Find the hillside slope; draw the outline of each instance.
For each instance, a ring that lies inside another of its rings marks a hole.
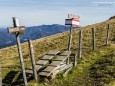
[[[115,70],[114,72],[115,66],[115,53],[114,55],[115,45],[113,44],[115,41],[115,19],[110,19],[112,20],[109,20],[110,27],[109,36],[109,44],[111,44],[107,47],[103,45],[105,45],[106,35],[106,29],[107,25],[106,22],[99,23],[97,24],[91,25],[81,28],[83,33],[82,46],[82,57],[83,59],[78,60],[78,65],[71,70],[67,77],[63,78],[62,79],[61,74],[58,75],[56,79],[55,79],[51,82],[46,82],[50,85],[55,86],[70,86],[68,85],[75,86],[104,86],[108,85],[113,86],[110,84],[115,84],[114,82],[115,80]],[[12,77],[18,72],[19,75],[20,71],[19,73],[20,69],[19,59],[18,55],[17,48],[16,46],[11,46],[13,47],[10,47],[3,49],[0,50],[0,56],[2,64],[3,79],[3,83],[6,85],[11,85],[13,81],[14,83],[16,80]],[[38,40],[34,40],[33,43],[35,54],[36,61],[42,56],[50,50],[59,50],[63,51],[67,49],[68,35],[69,35],[68,32],[64,32],[66,33],[57,34],[46,38],[42,38]],[[27,69],[31,64],[30,63],[30,58],[28,49],[28,45],[27,43],[23,43],[22,45],[22,49],[25,65]],[[72,48],[72,52],[76,53],[77,55],[78,49],[78,35],[79,29],[77,29],[73,31],[73,37]],[[94,27],[95,27],[96,33],[96,52],[92,51],[91,42],[92,42],[91,37],[92,37],[91,28]],[[110,68],[111,70],[108,69],[109,73],[104,72],[106,68],[101,70],[100,69],[102,66],[102,69],[104,64],[104,67]],[[99,73],[101,72],[106,74],[101,78],[97,76],[93,76],[98,74],[103,75]],[[29,84],[34,86],[35,85],[34,81],[30,81]],[[38,86],[41,85],[43,85],[44,84],[40,82]],[[109,60],[106,65],[106,59],[108,59]],[[110,67],[106,66],[108,65],[112,65]],[[111,71],[113,75],[109,74]],[[22,84],[20,83],[19,83],[17,84]],[[98,83],[100,84],[95,84]],[[104,76],[104,80],[103,77]],[[108,78],[109,76],[109,80]]]

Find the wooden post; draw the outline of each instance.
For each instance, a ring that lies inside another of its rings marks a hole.
[[[2,86],[2,74],[1,65],[0,68],[0,86]]]
[[[72,50],[71,49],[72,37],[72,25],[70,28],[69,40],[68,43],[68,51]]]
[[[106,41],[106,47],[108,45],[109,33],[109,23],[107,26],[107,30]]]
[[[92,47],[94,51],[95,49],[95,30],[96,29],[92,28]]]
[[[78,58],[81,58],[82,44],[82,30],[80,30],[79,35],[79,44],[78,48],[79,46],[78,51]]]
[[[19,32],[16,33],[16,38],[18,50],[19,55],[20,59],[20,64],[22,69],[24,82],[24,85],[27,86],[27,80],[25,71],[23,58],[21,49],[20,42]],[[15,17],[13,17],[13,21],[14,27],[18,27],[19,25],[19,23]]]
[[[75,67],[77,63],[76,62],[77,58],[75,53],[74,56],[74,65]]]
[[[72,25],[70,28],[69,40],[68,43],[68,51],[72,50],[71,49],[72,37]],[[69,64],[69,56],[67,59],[67,64]]]
[[[36,67],[34,56],[34,54],[32,42],[31,40],[28,40],[30,50],[30,54],[32,65],[33,72],[34,78],[37,82],[38,80],[36,68],[35,65]]]

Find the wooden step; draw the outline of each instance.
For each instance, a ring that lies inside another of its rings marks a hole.
[[[49,65],[49,66],[53,66],[56,67],[62,63],[62,61],[54,61],[50,64]]]
[[[38,60],[40,61],[36,62],[36,65],[42,65],[42,66],[47,64],[49,61],[50,60]]]
[[[55,71],[53,70],[57,68],[53,66],[48,66],[42,71],[44,72],[48,72],[49,73],[53,71]]]
[[[49,64],[49,63],[54,57],[56,55],[60,52],[58,51],[54,50],[56,51],[50,51],[38,61],[36,63],[36,70],[37,72],[41,69],[46,65]],[[32,74],[33,73],[32,68],[31,66],[27,71],[26,69],[26,73]]]
[[[50,64],[48,65],[50,66],[48,66],[38,74],[41,76],[46,76],[47,77],[48,76],[56,70],[60,64],[66,60],[71,54],[71,51],[64,51],[64,52],[56,57],[56,59],[54,59],[54,61]],[[45,74],[45,72],[46,72],[46,73]]]

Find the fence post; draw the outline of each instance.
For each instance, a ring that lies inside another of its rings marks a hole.
[[[109,23],[107,26],[107,30],[106,41],[106,47],[109,43],[108,44],[109,34]]]
[[[74,54],[74,66],[76,66],[77,62],[76,64],[77,57],[76,56],[78,55]]]
[[[68,51],[72,50],[71,49],[72,37],[72,25],[70,28],[69,40],[68,43]]]
[[[79,46],[78,51],[78,58],[81,58],[82,48],[82,30],[80,30],[79,35],[79,44],[78,48]]]
[[[34,54],[32,42],[31,40],[28,40],[30,52],[30,54],[32,65],[33,72],[34,78],[37,82],[38,80],[36,68],[35,59],[34,58]]]
[[[23,58],[21,49],[20,42],[19,32],[16,33],[16,38],[18,50],[19,55],[20,59],[21,69],[22,67],[23,77],[25,86],[27,86],[27,80],[25,71]],[[19,22],[17,21],[15,17],[13,17],[13,21],[14,27],[18,27],[19,26]]]
[[[95,49],[95,30],[96,29],[92,28],[92,47],[94,51]]]
[[[0,86],[2,86],[2,74],[1,63],[0,66]]]

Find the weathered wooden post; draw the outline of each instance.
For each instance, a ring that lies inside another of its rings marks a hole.
[[[95,30],[96,29],[92,28],[92,47],[94,51],[95,49]]]
[[[0,86],[2,86],[2,74],[1,63],[0,66]]]
[[[106,40],[106,47],[109,43],[108,44],[109,34],[109,24],[107,25],[107,29]]]
[[[23,58],[20,44],[20,39],[19,34],[23,33],[24,29],[25,31],[25,26],[19,26],[18,18],[17,20],[14,16],[13,19],[13,23],[14,27],[12,27],[8,28],[8,32],[16,35],[16,39],[17,43],[18,51],[20,59],[20,64],[22,69],[24,82],[24,85],[27,86],[27,80],[25,71]]]
[[[79,46],[78,51],[78,58],[81,58],[82,50],[82,30],[80,28],[79,35],[79,44],[78,48]]]
[[[78,55],[74,54],[74,66],[78,65],[77,64],[77,56]]]
[[[70,31],[68,44],[68,51],[72,50],[71,49],[72,37],[72,26],[70,26]]]
[[[35,59],[34,58],[34,54],[32,42],[31,40],[28,40],[30,50],[30,54],[32,65],[33,72],[34,78],[37,82],[38,80],[36,68]]]

